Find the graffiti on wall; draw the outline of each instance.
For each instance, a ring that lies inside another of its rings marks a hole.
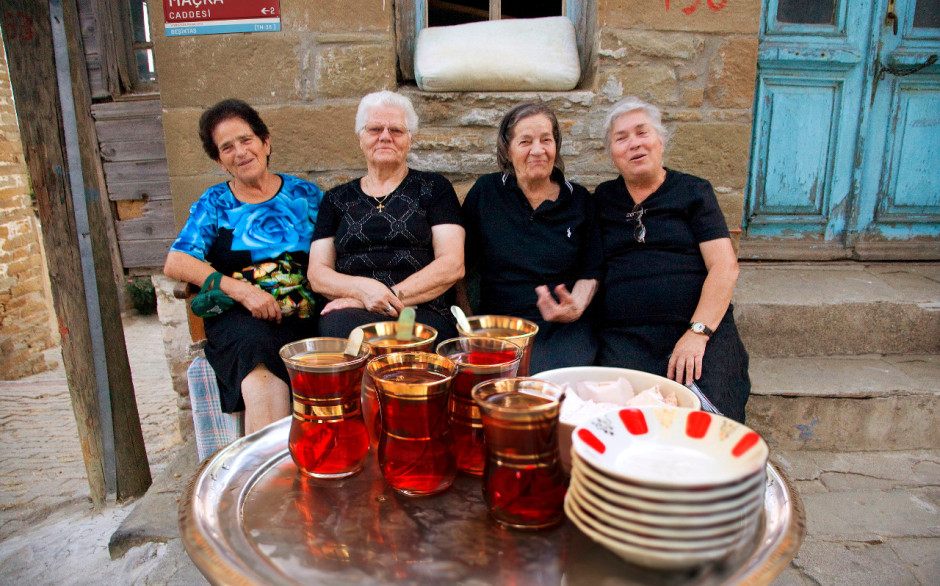
[[[728,0],[707,0],[707,5],[710,10],[717,12],[724,8]],[[690,5],[682,9],[685,14],[690,15],[696,11],[701,3],[701,0],[693,0]],[[665,6],[666,10],[670,10],[670,0],[665,0]]]

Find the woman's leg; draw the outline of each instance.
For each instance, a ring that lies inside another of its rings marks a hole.
[[[703,360],[702,377],[696,382],[700,388],[725,416],[743,423],[745,419],[745,408],[750,394],[751,386],[749,376],[749,357],[740,338],[730,309],[707,345]]]
[[[585,319],[570,323],[538,322],[539,330],[532,342],[532,351],[530,365],[531,374],[564,367],[583,366],[590,366],[594,364],[598,346],[590,325]]]
[[[268,370],[263,364],[260,364],[244,378],[241,385],[242,397],[245,404],[245,431],[247,435],[259,430],[269,424],[290,415],[290,390],[287,384]]]

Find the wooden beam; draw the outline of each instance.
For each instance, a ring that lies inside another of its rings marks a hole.
[[[89,87],[82,58],[81,39],[74,0],[64,0],[62,6],[73,98],[84,193],[73,194],[63,118],[58,88],[49,3],[44,0],[0,0],[0,19],[24,150],[38,207],[62,343],[63,358],[93,503],[98,507],[105,504],[107,496],[103,426],[99,413],[98,380],[107,376],[114,443],[115,497],[119,500],[140,495],[149,487],[151,480],[129,368],[112,265],[106,212],[107,198],[102,198],[101,176],[90,109]],[[89,314],[79,246],[81,238],[90,239],[94,274],[99,301],[97,315]],[[92,341],[92,321],[99,321],[105,349],[106,373],[96,372]],[[88,234],[78,233],[72,196],[84,197],[88,218]]]

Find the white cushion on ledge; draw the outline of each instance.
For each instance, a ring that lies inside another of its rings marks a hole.
[[[533,19],[519,19],[486,21],[453,26],[424,28],[419,32],[415,52],[415,76],[418,87],[424,91],[529,91],[533,90],[564,91],[574,89],[580,77],[580,66],[574,26],[565,16]]]

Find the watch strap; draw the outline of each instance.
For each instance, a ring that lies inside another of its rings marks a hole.
[[[691,322],[689,325],[689,329],[695,333],[707,336],[708,338],[713,337],[714,331],[702,322]]]

